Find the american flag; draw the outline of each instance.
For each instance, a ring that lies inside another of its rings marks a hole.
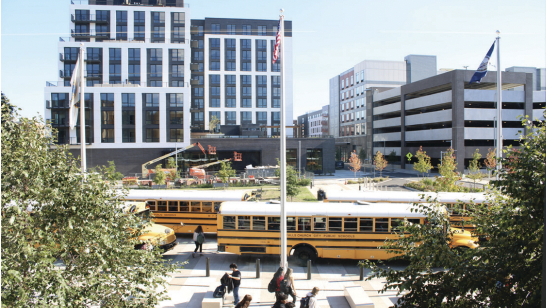
[[[281,26],[282,16],[279,20],[277,32],[276,37],[275,48],[273,54],[273,65],[279,57],[279,48],[281,40]]]

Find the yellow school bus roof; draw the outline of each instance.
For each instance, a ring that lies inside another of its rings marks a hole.
[[[370,203],[366,204],[352,203],[343,203],[337,204],[317,202],[288,202],[286,205],[286,212],[287,216],[320,216],[343,217],[379,217],[383,218],[392,217],[423,218],[427,216],[416,211],[417,207],[410,203]],[[280,216],[280,204],[277,202],[223,202],[219,211],[220,215],[249,216],[255,215],[264,216]],[[414,209],[413,213],[410,209]]]
[[[483,193],[465,193],[443,192],[438,193],[426,192],[407,192],[385,191],[330,191],[326,193],[326,201],[341,201],[352,202],[356,201],[379,202],[401,202],[416,203],[431,202],[437,198],[438,202],[443,203],[456,203],[460,202],[469,203],[472,201],[475,203],[488,203],[487,198],[487,194]]]
[[[125,199],[129,200],[133,199],[140,200],[154,200],[177,201],[215,201],[219,202],[224,201],[240,201],[244,200],[245,194],[251,195],[247,191],[243,190],[199,190],[130,190]]]
[[[146,205],[148,205],[144,202],[123,202],[121,206],[123,210],[124,213],[137,213],[147,210]],[[134,206],[134,210],[133,208]]]

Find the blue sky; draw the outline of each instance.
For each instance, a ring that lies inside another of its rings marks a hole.
[[[305,0],[275,1],[202,0],[190,2],[191,18],[199,19],[206,17],[267,19],[278,19],[279,8],[284,8],[286,19],[293,22],[294,117],[328,104],[328,80],[362,60],[385,60],[402,61],[405,56],[411,54],[437,55],[438,68],[462,69],[466,66],[473,70],[477,68],[496,36],[494,31],[501,30],[501,67],[520,66],[546,67],[546,0],[507,1],[503,0],[489,1],[439,1],[399,0],[309,1]],[[2,91],[21,109],[24,116],[44,115],[44,82],[58,80],[57,60],[57,44],[59,36],[68,36],[70,23],[69,0],[24,0],[3,0],[1,10],[1,59]],[[491,60],[496,64],[496,55]]]

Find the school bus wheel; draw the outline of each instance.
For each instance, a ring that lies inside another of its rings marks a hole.
[[[312,261],[316,259],[317,255],[315,251],[309,247],[303,246],[296,248],[294,254],[302,263],[306,264],[308,260]]]

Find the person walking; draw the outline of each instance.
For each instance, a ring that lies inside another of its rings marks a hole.
[[[296,303],[296,292],[294,284],[293,274],[293,270],[292,268],[288,268],[286,273],[284,277],[284,280],[283,285],[285,290],[280,290],[283,292],[287,295],[291,296],[293,300],[294,301],[291,302]]]
[[[195,231],[193,234],[193,240],[195,244],[196,247],[192,255],[192,257],[195,257],[195,253],[199,250],[201,256],[202,254],[202,246],[205,241],[205,238],[202,227],[199,225],[195,230]]]
[[[252,296],[248,294],[246,295],[245,295],[243,299],[234,307],[236,308],[248,308],[252,300]]]
[[[286,304],[288,301],[288,296],[285,294],[281,292],[277,292],[279,293],[276,293],[276,301],[272,307],[273,308],[286,308]]]
[[[233,288],[234,304],[237,304],[239,301],[239,297],[238,293],[241,282],[241,273],[237,268],[237,264],[233,263],[229,266],[232,271],[230,275],[227,271],[226,274],[228,274],[229,278],[232,278],[233,282]]]
[[[310,291],[307,295],[309,298],[309,303],[308,307],[311,308],[320,308],[320,307],[317,302],[317,298],[316,297],[319,291],[319,289],[318,287],[314,287],[311,292]]]

